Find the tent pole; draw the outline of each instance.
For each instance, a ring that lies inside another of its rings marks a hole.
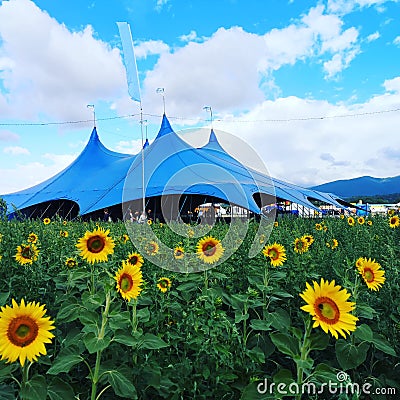
[[[145,180],[144,173],[145,175],[144,160],[144,142],[143,125],[144,121],[143,120],[143,113],[142,104],[140,101],[140,115],[141,135],[141,140],[142,144],[141,149],[142,169],[142,212],[146,213],[145,204]]]

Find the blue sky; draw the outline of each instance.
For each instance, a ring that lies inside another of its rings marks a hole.
[[[135,153],[140,149],[141,136],[138,116],[125,117],[139,112],[139,107],[128,95],[117,21],[125,21],[130,24],[135,45],[143,105],[149,140],[155,137],[163,113],[162,98],[156,91],[160,86],[165,89],[166,112],[175,131],[195,126],[209,126],[208,117],[203,106],[212,106],[215,129],[227,132],[244,140],[258,152],[272,176],[305,186],[366,175],[384,177],[400,175],[400,146],[397,138],[400,119],[400,90],[400,0],[271,0],[265,1],[247,0],[192,1],[174,0],[120,0],[114,1],[8,0],[0,3],[0,194],[16,191],[40,182],[65,168],[83,149],[92,129],[90,103],[95,105],[98,132],[103,143],[113,150]]]

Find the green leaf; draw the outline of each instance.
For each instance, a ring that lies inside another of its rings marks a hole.
[[[59,355],[55,360],[53,364],[49,370],[46,372],[51,375],[56,375],[62,372],[67,373],[70,371],[73,366],[80,363],[83,359],[79,354],[70,354],[66,355]]]
[[[361,341],[371,342],[373,339],[373,332],[371,328],[367,325],[366,324],[362,324],[358,326],[357,327],[353,334],[354,334],[355,337]]]
[[[365,360],[370,346],[369,343],[363,342],[357,346],[349,343],[342,339],[338,339],[336,343],[335,349],[336,353],[336,357],[343,371],[355,368],[362,364]]]
[[[106,336],[102,338],[98,338],[96,334],[92,332],[88,332],[83,338],[84,344],[88,351],[92,354],[98,351],[101,351],[108,347],[110,343],[111,339],[107,336]]]
[[[319,363],[316,367],[311,377],[311,380],[314,381],[321,383],[328,383],[329,381],[336,382],[337,380],[337,372],[334,368],[329,365],[323,363]]]
[[[154,334],[146,333],[141,339],[140,345],[139,346],[140,348],[149,349],[158,349],[166,347],[168,347],[168,344],[163,340]]]
[[[79,318],[79,317],[81,310],[81,306],[77,304],[73,303],[75,304],[69,304],[62,307],[59,311],[56,318],[57,322],[62,322],[66,323],[67,322],[71,322]]]
[[[85,310],[81,310],[79,314],[79,318],[80,322],[84,325],[92,325],[97,326],[100,324],[99,319],[99,315],[97,312],[93,311]]]
[[[121,330],[119,330],[115,332],[115,334],[113,340],[119,343],[121,343],[128,346],[133,347],[138,345],[138,340],[131,335]]]
[[[47,385],[44,376],[40,375],[34,375],[31,379],[27,381],[25,385],[21,388],[20,395],[24,400],[41,400],[46,399],[47,395]]]
[[[276,384],[281,383],[285,383],[286,385],[287,386],[294,382],[291,371],[287,369],[283,368],[282,368],[273,376],[273,380]]]
[[[17,397],[15,391],[15,389],[11,386],[3,384],[0,384],[0,386],[1,400],[15,400]]]
[[[144,322],[148,322],[150,319],[150,312],[148,307],[144,307],[144,308],[138,310],[137,313],[137,317],[138,321],[144,323]]]
[[[318,331],[310,335],[310,349],[313,350],[325,350],[329,343],[329,337],[326,333],[321,331]]]
[[[294,356],[299,354],[299,344],[297,340],[288,334],[286,333],[272,333],[271,332],[270,337],[273,343],[278,349],[278,350],[284,354],[290,355],[290,356],[294,357]]]
[[[382,351],[387,354],[394,356],[396,356],[396,352],[395,351],[390,344],[383,335],[375,333],[374,333],[373,337],[372,342],[376,348]]]
[[[270,328],[271,324],[271,321],[267,321],[263,320],[252,319],[250,323],[250,327],[255,330],[266,331],[272,329]]]
[[[356,311],[358,317],[362,317],[368,319],[373,319],[376,312],[373,308],[364,304],[357,304]]]
[[[47,393],[51,400],[74,400],[75,396],[72,387],[66,382],[57,377],[55,377],[51,382],[48,387],[48,389]]]
[[[127,377],[120,372],[115,370],[111,370],[106,372],[108,375],[108,381],[112,387],[116,395],[126,399],[128,398],[133,400],[138,398],[135,386],[133,384],[128,377]]]
[[[275,311],[269,314],[269,318],[271,319],[271,324],[273,327],[281,332],[286,332],[290,326],[291,324],[290,318],[289,314],[285,310],[281,308],[277,308]]]
[[[8,298],[10,293],[8,292],[1,292],[0,295],[0,306],[2,306],[6,304]]]
[[[197,289],[198,287],[199,286],[195,283],[193,282],[190,282],[179,285],[176,289],[176,290],[183,292],[189,292]]]

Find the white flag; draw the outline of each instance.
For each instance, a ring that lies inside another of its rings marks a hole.
[[[119,30],[123,51],[123,58],[126,72],[128,87],[128,92],[132,100],[137,101],[141,103],[140,87],[139,84],[138,73],[132,38],[130,27],[127,22],[116,22]]]

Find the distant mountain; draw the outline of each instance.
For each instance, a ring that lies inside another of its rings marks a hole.
[[[400,193],[400,176],[385,178],[377,178],[366,176],[345,180],[339,180],[315,186],[310,189],[326,192],[331,192],[343,198],[349,198],[359,196],[369,196],[384,195],[396,193]]]

